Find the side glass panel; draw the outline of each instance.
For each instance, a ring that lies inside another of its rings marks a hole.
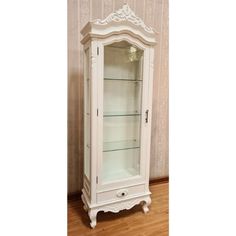
[[[104,91],[103,102],[104,106],[103,113],[103,148],[102,177],[102,182],[107,183],[132,177],[140,174],[140,146],[141,124],[141,110],[143,78],[143,51],[125,41],[121,41],[104,47]]]
[[[84,173],[89,180],[90,180],[90,166],[91,150],[90,146],[91,146],[90,136],[91,132],[91,123],[90,125],[91,119],[90,120],[91,113],[90,109],[91,87],[91,83],[89,71],[89,50],[88,48],[85,52],[84,72],[84,94],[85,98],[84,107],[84,120],[85,124],[84,135]]]

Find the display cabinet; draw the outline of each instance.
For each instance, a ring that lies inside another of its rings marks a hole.
[[[87,23],[81,31],[83,38],[81,42],[84,46],[84,168],[82,197],[84,208],[88,213],[91,221],[90,225],[93,229],[96,225],[96,216],[98,211],[105,211],[118,212],[124,209],[129,209],[140,202],[145,213],[149,211],[148,207],[151,202],[149,187],[150,143],[151,131],[152,97],[153,75],[154,46],[156,42],[156,32],[150,27],[146,26],[142,20],[134,14],[127,4],[103,20],[97,20]]]

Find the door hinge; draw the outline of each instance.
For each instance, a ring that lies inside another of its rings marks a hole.
[[[97,55],[99,55],[99,47],[97,47]]]
[[[146,117],[145,120],[147,124],[148,122],[148,114],[149,110],[146,110],[145,114],[146,112]]]
[[[98,185],[98,176],[96,176],[96,182]]]
[[[98,108],[97,110],[97,117],[98,115]]]

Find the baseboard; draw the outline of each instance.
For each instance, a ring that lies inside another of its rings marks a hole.
[[[158,178],[150,179],[149,184],[151,185],[155,184],[159,184],[168,183],[169,181],[169,176],[165,176],[167,177],[162,177]]]
[[[155,184],[159,184],[168,183],[169,182],[169,178],[167,175],[166,177],[162,177],[158,178],[150,179],[149,184],[151,185]],[[68,194],[68,200],[75,200],[80,199],[82,192],[83,191],[78,191]]]

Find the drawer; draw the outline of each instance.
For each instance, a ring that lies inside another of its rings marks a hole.
[[[131,197],[133,195],[141,194],[144,193],[145,189],[145,185],[143,184],[141,185],[131,186],[126,188],[122,188],[114,190],[101,192],[102,193],[97,193],[97,201],[98,203],[103,202],[117,200],[119,200]]]

